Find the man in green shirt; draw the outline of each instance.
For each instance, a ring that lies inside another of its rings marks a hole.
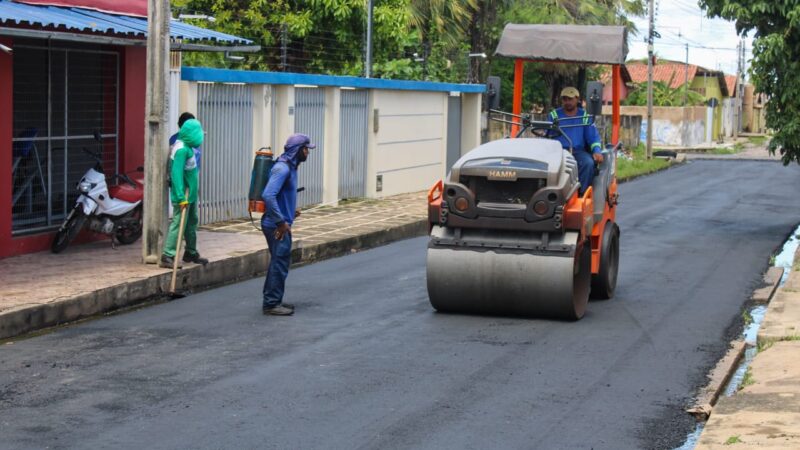
[[[202,146],[204,134],[200,122],[195,119],[189,119],[182,125],[178,134],[178,139],[172,147],[170,155],[171,167],[170,171],[171,183],[171,191],[170,195],[174,212],[159,264],[159,267],[172,268],[176,254],[177,240],[181,214],[185,209],[186,217],[183,236],[186,242],[186,246],[182,261],[206,265],[209,260],[200,256],[196,246],[196,242],[198,219],[197,205],[198,183],[198,171],[196,157],[193,149]]]

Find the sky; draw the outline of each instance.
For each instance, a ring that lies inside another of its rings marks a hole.
[[[735,74],[737,66],[737,54],[736,50],[739,40],[733,23],[719,18],[709,19],[698,5],[696,0],[656,0],[655,29],[663,37],[654,39],[654,47],[657,57],[682,62],[686,60],[686,44],[689,44],[688,58],[690,63],[710,69],[721,70],[728,74]],[[631,37],[628,59],[638,59],[647,57],[647,46],[644,41],[648,27],[648,17],[633,18],[640,34]],[[746,69],[748,66],[747,62],[752,56],[752,37],[746,37],[745,42]]]

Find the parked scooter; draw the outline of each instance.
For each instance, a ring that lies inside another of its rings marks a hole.
[[[52,253],[62,252],[78,234],[84,225],[92,231],[109,235],[112,239],[112,247],[119,243],[125,245],[134,243],[141,236],[143,223],[142,202],[144,193],[142,180],[133,180],[126,174],[116,174],[107,180],[103,170],[101,155],[84,148],[83,151],[91,156],[96,162],[95,166],[87,171],[76,186],[80,194],[74,207],[70,212],[56,234],[51,246]],[[108,188],[107,181],[119,180],[123,183]],[[102,140],[99,132],[95,131],[94,136],[97,141]],[[144,170],[140,167],[136,171],[141,172]]]

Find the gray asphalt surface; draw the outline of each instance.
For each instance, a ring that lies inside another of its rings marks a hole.
[[[428,305],[425,284],[425,238],[414,239],[291,271],[287,301],[297,304],[297,314],[293,318],[265,317],[260,312],[261,280],[253,280],[0,346],[0,448],[404,448],[455,449],[504,448],[581,449],[670,448],[680,445],[695,424],[683,410],[741,325],[741,311],[774,252],[798,223],[800,168],[771,163],[698,161],[621,185],[621,268],[616,299],[591,303],[583,321],[571,322],[437,314]]]

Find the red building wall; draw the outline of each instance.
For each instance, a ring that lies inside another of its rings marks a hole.
[[[55,232],[12,238],[11,206],[12,192],[11,168],[12,164],[13,111],[13,56],[0,51],[0,175],[0,216],[0,258],[48,250]],[[132,171],[143,164],[144,158],[145,97],[146,87],[146,47],[125,47],[120,49],[121,53],[120,122],[120,170],[124,172]],[[99,239],[108,239],[85,231],[77,238],[76,243]],[[11,39],[0,36],[0,43],[13,48]]]

